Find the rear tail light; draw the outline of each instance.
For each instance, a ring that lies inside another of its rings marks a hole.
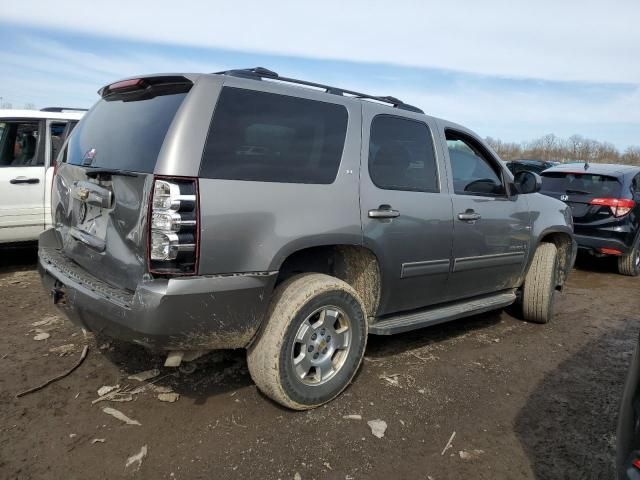
[[[608,206],[615,217],[621,217],[627,214],[634,208],[635,204],[634,200],[628,199],[606,198],[595,198],[590,201],[591,205]]]
[[[617,249],[603,247],[599,249],[600,253],[607,255],[618,255],[616,256],[622,255],[622,251],[621,251]]]
[[[198,185],[196,179],[177,177],[167,178],[155,177],[152,193],[149,218],[149,245],[148,249],[149,263],[149,269],[152,273],[165,274],[197,274],[199,230],[198,225],[199,208],[198,201]]]

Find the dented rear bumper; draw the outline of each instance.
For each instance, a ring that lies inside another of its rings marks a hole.
[[[39,269],[45,288],[50,291],[58,307],[76,324],[88,330],[115,338],[143,345],[148,348],[164,350],[192,350],[242,348],[247,346],[257,332],[266,310],[268,301],[276,279],[276,272],[185,277],[141,281],[134,292],[118,289],[98,279],[64,256],[60,250],[48,246],[41,240],[39,251]]]

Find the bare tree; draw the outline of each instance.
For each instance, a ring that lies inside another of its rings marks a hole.
[[[640,146],[629,146],[625,151],[621,158],[621,160],[625,163],[633,165],[640,165]]]
[[[517,143],[505,142],[499,139],[489,137],[485,140],[503,160],[526,159],[567,162],[572,161],[584,161],[592,163],[623,163],[640,165],[640,146],[630,146],[622,154],[611,142],[602,142],[575,134],[566,139],[558,137],[551,133],[527,142]]]

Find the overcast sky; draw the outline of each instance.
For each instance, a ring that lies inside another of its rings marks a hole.
[[[161,1],[96,2],[69,0],[62,2],[0,0],[0,98],[18,108],[25,104],[89,106],[97,100],[96,89],[121,77],[161,71],[211,71],[261,65],[280,73],[396,97],[419,106],[428,113],[465,124],[482,135],[513,141],[527,140],[551,132],[564,136],[576,133],[611,142],[621,149],[640,141],[640,0],[600,1],[498,1],[325,1],[211,1],[173,2],[165,7]]]

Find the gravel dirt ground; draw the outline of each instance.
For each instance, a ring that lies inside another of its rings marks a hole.
[[[329,405],[309,412],[289,412],[264,398],[250,380],[243,351],[204,356],[193,374],[162,368],[163,358],[140,349],[87,335],[60,316],[41,286],[35,267],[35,250],[0,250],[0,479],[115,479],[119,478],[182,479],[254,478],[275,479],[520,479],[612,479],[617,411],[626,371],[639,327],[640,279],[616,275],[611,262],[582,259],[558,301],[555,320],[549,325],[528,324],[504,310],[393,337],[371,337],[362,369],[346,392]],[[14,395],[61,373],[75,364],[85,343],[90,346],[88,357],[73,374],[41,390],[17,399]],[[147,386],[125,402],[104,401],[92,404],[100,387],[119,384],[124,390]],[[128,379],[128,375],[159,367],[160,375],[146,383]],[[103,412],[103,407],[115,408],[142,425],[129,425]],[[374,437],[367,421],[382,420],[388,425],[382,438]],[[180,394],[176,403],[159,401],[158,388]],[[138,453],[141,459],[126,467],[127,460]],[[451,447],[442,453],[454,431]]]

